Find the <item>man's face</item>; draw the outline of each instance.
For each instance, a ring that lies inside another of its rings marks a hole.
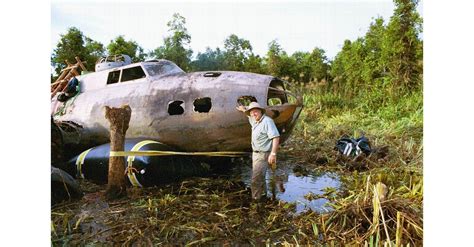
[[[255,109],[257,108],[250,110],[250,116],[251,116],[257,121],[259,121],[262,116],[262,113],[260,109]]]

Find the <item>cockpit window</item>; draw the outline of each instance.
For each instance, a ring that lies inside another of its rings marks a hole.
[[[138,79],[146,77],[146,76],[141,66],[135,66],[137,67],[126,68],[128,69],[123,69],[121,81],[122,82]]]
[[[118,70],[116,71],[109,72],[107,80],[107,84],[113,84],[118,82],[120,77],[120,72],[122,71]]]
[[[176,65],[168,61],[159,61],[157,62],[156,62],[144,64],[144,67],[150,76],[158,76],[170,74],[180,73],[184,73],[185,72]]]
[[[287,97],[285,93],[285,89],[282,81],[278,80],[274,80],[270,83],[269,87],[267,99],[267,103],[269,106],[278,105],[284,104],[288,102],[288,101]]]

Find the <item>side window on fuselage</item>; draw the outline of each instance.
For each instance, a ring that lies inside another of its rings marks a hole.
[[[107,84],[113,84],[118,82],[120,77],[120,74],[121,70],[119,70],[115,71],[109,72],[107,80]]]
[[[246,96],[240,96],[237,100],[237,104],[240,106],[247,106],[252,102],[257,102],[257,101],[256,97],[248,95],[244,95]]]
[[[184,107],[185,107],[184,101],[179,100],[175,100],[168,103],[168,114],[171,115],[181,115],[184,113],[185,109]]]
[[[123,69],[121,81],[122,82],[139,79],[142,78],[146,77],[146,76],[141,66],[135,66],[137,67],[126,68],[128,69]]]
[[[204,113],[208,113],[212,107],[212,102],[210,97],[202,97],[204,98],[199,98],[195,99],[193,103],[195,112]]]

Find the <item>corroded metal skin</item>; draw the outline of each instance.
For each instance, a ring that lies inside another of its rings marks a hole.
[[[164,59],[152,62],[143,62],[103,71],[87,74],[79,77],[81,91],[78,95],[64,103],[58,102],[55,96],[52,100],[52,114],[57,122],[73,122],[80,126],[78,135],[69,144],[76,144],[78,151],[108,142],[110,140],[107,120],[104,117],[104,106],[119,107],[127,103],[132,108],[132,114],[126,138],[146,138],[153,139],[184,151],[251,151],[250,136],[250,126],[246,115],[235,109],[241,96],[253,96],[261,105],[265,107],[269,116],[273,118],[280,132],[282,143],[287,139],[303,106],[300,99],[294,104],[285,103],[280,105],[268,106],[267,100],[270,84],[275,81],[283,83],[279,79],[271,76],[242,72],[221,71],[217,72],[218,76],[206,74],[206,72],[185,73],[174,64]],[[128,68],[140,65],[146,73],[146,77],[130,81],[107,84],[107,79],[110,72]],[[176,66],[164,73],[152,75],[146,69],[146,65],[166,63]],[[194,110],[193,101],[208,96],[211,100],[211,109],[207,112],[198,112]],[[174,101],[183,101],[184,112],[179,115],[169,115],[169,104]]]

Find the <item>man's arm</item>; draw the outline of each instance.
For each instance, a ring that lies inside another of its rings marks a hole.
[[[241,105],[240,105],[236,107],[236,110],[241,111],[239,112],[245,113],[247,109],[246,108],[245,106]],[[253,126],[252,118],[250,116],[246,115],[251,126],[252,124]]]
[[[276,137],[272,139],[272,148],[271,153],[268,158],[268,163],[271,164],[276,164],[276,157],[279,146],[279,143],[280,137]]]

